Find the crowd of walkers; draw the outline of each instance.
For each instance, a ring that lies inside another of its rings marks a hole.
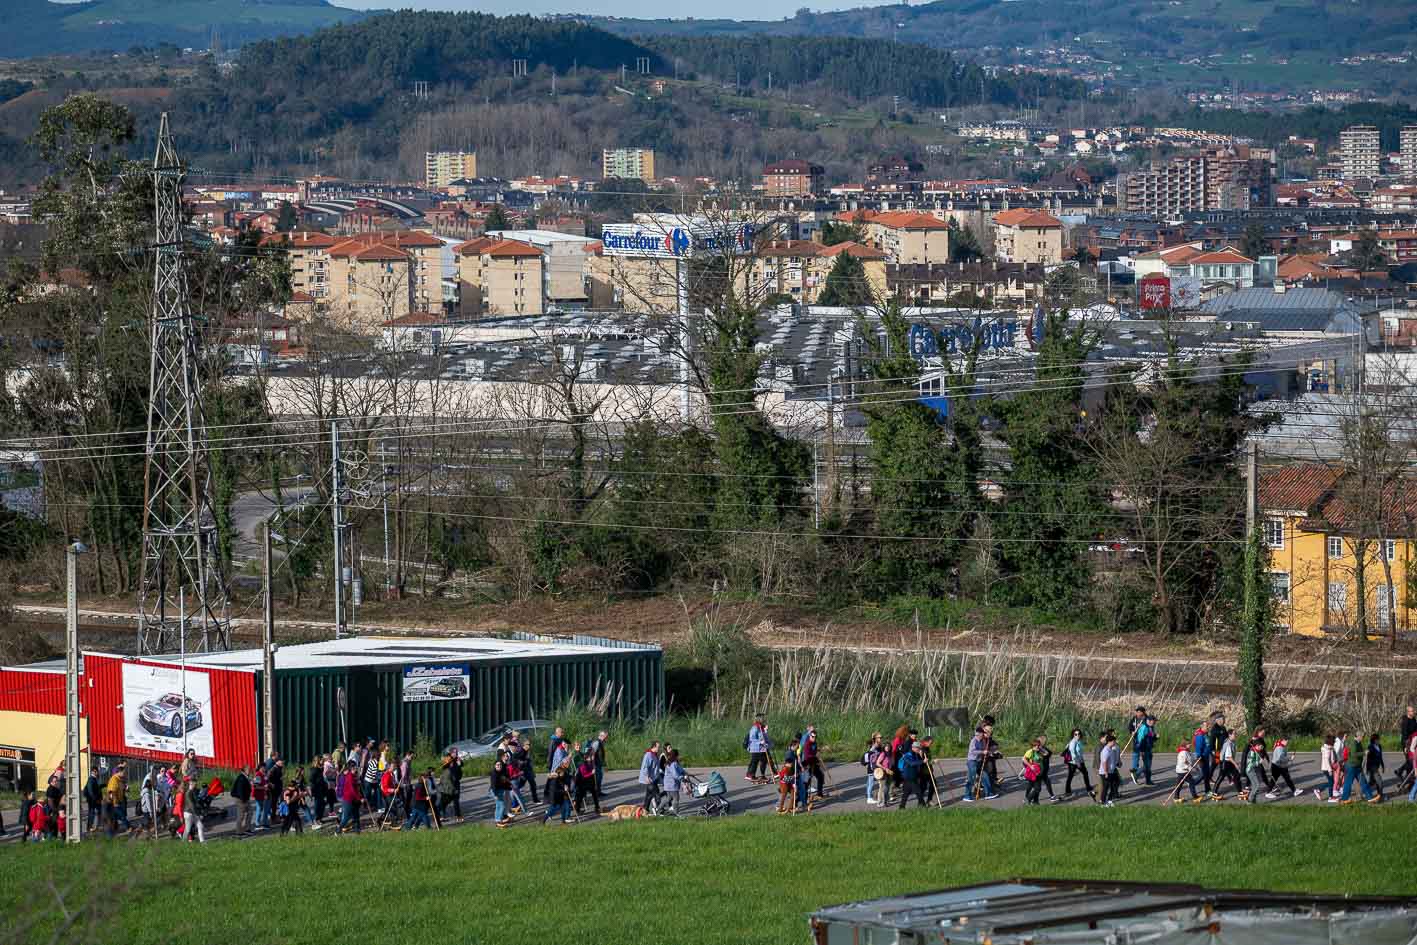
[[[992,802],[1011,786],[1022,785],[1025,805],[1068,801],[1078,792],[1109,808],[1122,796],[1124,771],[1134,786],[1154,786],[1159,775],[1167,778],[1166,802],[1222,800],[1231,795],[1249,803],[1304,795],[1294,779],[1295,759],[1285,738],[1271,739],[1264,726],[1244,734],[1228,727],[1223,713],[1214,713],[1175,748],[1174,766],[1160,773],[1152,766],[1160,735],[1155,717],[1137,706],[1123,734],[1109,728],[1093,736],[1074,728],[1061,750],[1061,785],[1054,789],[1054,749],[1044,734],[1033,739],[1014,765],[995,739],[995,719],[984,715],[969,738],[960,803]],[[237,837],[278,828],[282,834],[330,826],[338,833],[377,829],[412,830],[465,821],[461,798],[465,760],[452,748],[434,765],[417,770],[413,754],[370,739],[347,750],[343,744],[306,766],[288,765],[279,753],[237,772],[230,786]],[[501,738],[487,774],[495,825],[504,828],[541,805],[540,823],[603,813],[606,731],[574,741],[558,726],[540,755],[525,734],[510,730]],[[224,787],[216,777],[206,782],[196,753],[189,750],[179,764],[151,766],[141,780],[134,815],[130,817],[128,764],[121,761],[109,769],[91,768],[82,789],[87,834],[166,836],[205,843],[205,819]],[[1318,765],[1321,782],[1312,795],[1330,804],[1375,803],[1405,792],[1409,801],[1417,801],[1417,711],[1408,705],[1399,726],[1401,764],[1389,774],[1381,736],[1335,731],[1323,737]],[[905,723],[888,737],[874,732],[859,759],[865,771],[865,803],[877,807],[943,804],[948,786],[936,771],[936,740]],[[776,788],[778,814],[808,813],[831,792],[831,777],[822,759],[815,726],[794,732],[777,759],[766,718],[757,716],[742,741],[749,758],[744,780]],[[639,764],[637,816],[677,813],[686,786],[699,783],[686,773],[677,748],[655,740],[646,747]],[[18,816],[21,841],[40,841],[64,837],[67,773],[61,763],[49,777],[43,793],[24,792]],[[546,776],[538,791],[537,762],[544,760]]]

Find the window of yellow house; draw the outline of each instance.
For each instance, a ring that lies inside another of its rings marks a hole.
[[[1327,539],[1327,549],[1328,557],[1333,558],[1340,558],[1344,556],[1344,543],[1342,537],[1338,536],[1329,536]]]
[[[1282,549],[1284,545],[1284,520],[1279,518],[1266,518],[1263,524],[1264,538],[1267,547],[1271,549]]]
[[[1270,572],[1271,591],[1273,599],[1277,602],[1283,604],[1288,604],[1290,600],[1291,581],[1288,572]]]
[[[1381,556],[1384,561],[1391,562],[1396,560],[1396,541],[1392,539],[1386,539],[1382,541]]]
[[[1330,582],[1327,586],[1327,604],[1330,620],[1346,613],[1348,590],[1347,584],[1342,582]]]

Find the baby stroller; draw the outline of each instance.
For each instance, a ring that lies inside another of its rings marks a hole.
[[[213,802],[224,793],[224,786],[220,778],[214,776],[208,784],[197,789],[191,795],[195,813],[204,821],[219,820],[224,819],[228,813],[226,809],[213,807]]]
[[[712,771],[706,780],[700,780],[687,773],[685,777],[692,799],[696,802],[702,802],[698,810],[692,812],[708,817],[726,816],[730,811],[731,806],[727,796],[727,787],[725,779],[718,772]]]

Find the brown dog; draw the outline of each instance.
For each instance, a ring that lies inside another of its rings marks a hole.
[[[631,805],[627,804],[614,807],[608,814],[608,819],[612,821],[638,819],[645,816],[644,808],[640,805]]]

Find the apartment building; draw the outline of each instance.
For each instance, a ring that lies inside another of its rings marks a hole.
[[[884,253],[888,262],[898,264],[917,264],[940,263],[949,261],[949,226],[947,222],[930,214],[916,211],[890,211],[884,212],[858,211],[837,214],[838,221],[855,225],[861,228],[866,242]]]
[[[440,254],[442,242],[429,234],[417,231],[366,233],[350,237],[339,237],[317,232],[297,232],[270,235],[262,240],[262,246],[282,246],[290,261],[292,293],[311,299],[311,311],[328,314],[336,323],[357,331],[371,331],[384,321],[413,311],[427,311],[441,305]]]
[[[1407,125],[1401,128],[1399,140],[1401,173],[1407,178],[1417,178],[1417,125]]]
[[[745,297],[755,301],[774,295],[789,295],[795,302],[815,305],[839,256],[847,254],[861,261],[872,296],[882,300],[886,294],[886,254],[873,247],[849,241],[829,246],[807,240],[772,240],[762,245],[753,259],[747,275],[748,283]]]
[[[656,180],[655,153],[653,149],[637,148],[616,148],[602,150],[602,177],[608,180],[620,178],[637,179],[647,182]]]
[[[425,181],[428,189],[433,190],[444,188],[456,180],[470,180],[478,177],[476,152],[454,151],[426,152]]]
[[[1046,265],[1057,265],[1063,261],[1064,245],[1064,230],[1062,222],[1051,214],[1037,209],[1019,208],[999,212],[993,217],[995,255],[1002,262],[1027,263],[1040,263]]]
[[[771,197],[805,197],[824,192],[824,168],[804,160],[796,159],[789,159],[768,164],[763,173],[762,182],[764,194]]]
[[[1382,156],[1380,134],[1376,127],[1368,125],[1349,126],[1340,133],[1339,144],[1339,155],[1342,177],[1346,180],[1377,177],[1380,173]]]
[[[308,295],[318,306],[330,297],[329,271],[329,250],[343,240],[321,232],[298,231],[265,236],[261,242],[261,246],[284,246],[290,268],[292,292]]]
[[[541,315],[545,309],[544,284],[544,257],[542,251],[533,246],[513,240],[480,237],[457,246],[456,252],[458,268],[460,311],[463,318],[472,318],[497,315]]]
[[[1238,209],[1243,210],[1272,205],[1273,197],[1271,168],[1268,161],[1251,157],[1247,147],[1239,146],[1231,149],[1212,149],[1176,156],[1166,161],[1153,163],[1148,169],[1130,173],[1119,185],[1125,211],[1163,215],[1173,215],[1190,211]]]

